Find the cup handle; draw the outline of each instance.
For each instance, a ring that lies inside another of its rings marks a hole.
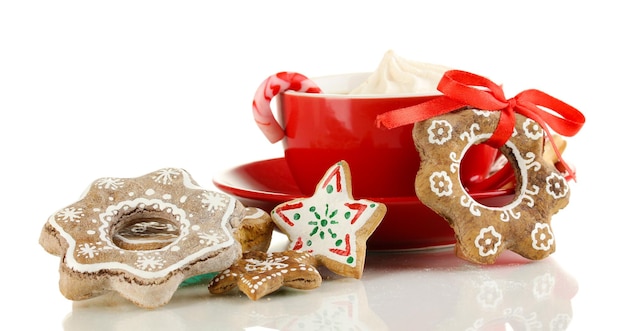
[[[312,80],[301,74],[294,72],[280,72],[265,79],[258,88],[255,94],[252,107],[255,121],[260,129],[271,143],[279,142],[284,136],[284,131],[275,118],[270,106],[271,99],[280,93],[289,90],[311,93],[321,93],[320,89]]]

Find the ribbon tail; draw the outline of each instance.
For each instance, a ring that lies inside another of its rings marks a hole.
[[[558,159],[560,164],[564,167],[566,173],[565,174],[565,178],[568,180],[572,179],[575,183],[576,181],[576,173],[571,168],[564,160],[560,151],[554,140],[553,136],[552,135],[549,131],[545,130],[544,130],[552,146],[554,152]]]
[[[573,136],[579,131],[585,122],[585,116],[579,111],[573,107],[549,95],[537,90],[526,90],[516,96],[518,103],[517,111],[522,115],[527,117],[535,121],[542,127],[554,150],[559,162],[565,170],[567,179],[576,181],[575,171],[565,162],[559,150],[549,129],[551,128],[558,133],[567,136]],[[539,107],[544,107],[561,116],[561,117],[556,116],[551,113],[544,110]]]
[[[390,129],[410,124],[421,121],[465,107],[465,104],[445,96],[442,96],[416,105],[397,109],[378,115],[376,119],[376,124],[378,128],[383,127]]]
[[[550,114],[543,112],[536,106],[525,104],[523,107],[517,107],[517,112],[522,115],[535,121],[542,127],[545,134],[553,148],[559,162],[564,168],[566,173],[565,175],[566,179],[576,181],[575,173],[565,161],[562,156],[549,129],[549,128],[554,127],[556,132],[560,134],[567,133],[571,133],[568,131],[563,129],[563,125],[556,125],[552,119],[557,117]],[[543,117],[547,117],[552,122],[550,126]],[[577,131],[579,128],[569,129]],[[579,123],[582,127],[584,121]]]
[[[568,104],[545,93],[537,90],[532,89],[521,92],[515,98],[521,107],[519,109],[521,114],[536,120],[536,117],[541,117],[543,121],[542,125],[548,124],[556,132],[562,135],[573,137],[582,127],[586,121],[585,117],[580,111]],[[548,109],[548,111],[543,110]]]

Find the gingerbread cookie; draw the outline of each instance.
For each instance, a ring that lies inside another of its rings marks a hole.
[[[366,250],[366,241],[381,222],[386,212],[386,208],[384,204],[363,199],[359,200],[353,200],[351,189],[351,177],[349,167],[345,161],[341,161],[331,167],[319,183],[313,196],[308,198],[300,198],[280,204],[271,211],[271,216],[277,226],[288,236],[290,241],[289,248],[295,250],[302,250],[310,252],[317,258],[320,263],[336,274],[348,277],[360,278],[363,272]]]
[[[237,286],[243,292],[252,300],[256,300],[285,286],[293,288],[307,290],[319,287],[322,281],[321,276],[315,267],[316,260],[310,253],[297,251],[266,253],[257,251],[245,252],[242,259],[217,275],[210,283],[208,287],[211,293],[216,294],[226,293]]]
[[[247,207],[245,214],[242,219],[241,224],[235,227],[233,234],[235,238],[242,246],[242,252],[255,251],[261,251],[266,252],[269,248],[271,241],[274,228],[274,224],[269,214],[261,209],[253,207]]]
[[[196,275],[224,270],[241,257],[241,245],[233,238],[232,231],[237,230],[245,215],[245,207],[237,200],[227,195],[202,189],[184,169],[166,168],[135,178],[102,178],[93,182],[81,199],[50,216],[41,233],[40,244],[50,253],[61,257],[60,270],[60,292],[70,300],[81,300],[96,296],[108,291],[116,291],[139,306],[149,308],[157,307],[167,303],[183,280]]]
[[[472,109],[463,109],[415,123],[413,137],[421,158],[421,164],[415,182],[417,196],[426,205],[445,218],[454,230],[457,241],[455,248],[458,256],[476,263],[493,263],[501,252],[507,249],[533,260],[545,258],[555,250],[554,235],[550,224],[551,216],[567,205],[569,200],[569,186],[562,173],[543,158],[544,131],[536,122],[516,113],[514,133],[499,150],[509,161],[515,173],[516,183],[516,198],[505,206],[485,206],[473,199],[464,188],[460,180],[460,164],[469,147],[489,139],[499,123],[500,112],[484,111]]]

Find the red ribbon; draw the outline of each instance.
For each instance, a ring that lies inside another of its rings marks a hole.
[[[568,174],[568,178],[575,179],[575,173],[563,160],[550,132],[549,128],[564,136],[573,136],[580,130],[585,122],[585,118],[583,114],[573,107],[543,92],[533,89],[523,91],[513,98],[507,100],[501,87],[484,77],[460,70],[450,70],[444,74],[438,85],[438,89],[444,95],[426,102],[416,105],[387,112],[378,116],[377,121],[378,127],[384,126],[389,129],[421,121],[466,107],[470,107],[488,111],[501,111],[500,118],[496,128],[491,137],[485,142],[494,148],[498,148],[505,144],[512,135],[515,124],[515,112],[536,121],[543,128],[558,157]]]

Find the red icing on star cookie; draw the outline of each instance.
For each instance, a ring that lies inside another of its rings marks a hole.
[[[333,248],[335,249],[330,249],[331,252],[341,256],[349,256],[351,251],[350,247],[350,235],[348,234],[346,234],[345,239],[345,249],[341,249]]]
[[[294,224],[295,223],[291,222],[287,216],[285,216],[284,211],[300,208],[302,207],[302,203],[296,203],[294,204],[285,204],[278,208],[276,208],[276,212],[283,221],[290,226],[293,226]]]
[[[314,255],[322,265],[337,274],[348,277],[360,278],[363,272],[366,250],[366,241],[380,223],[386,212],[386,208],[384,204],[364,199],[354,200],[351,191],[351,177],[347,162],[341,161],[331,167],[320,181],[313,196],[289,201],[275,207],[271,214],[274,223],[290,238],[290,249],[307,251]]]

